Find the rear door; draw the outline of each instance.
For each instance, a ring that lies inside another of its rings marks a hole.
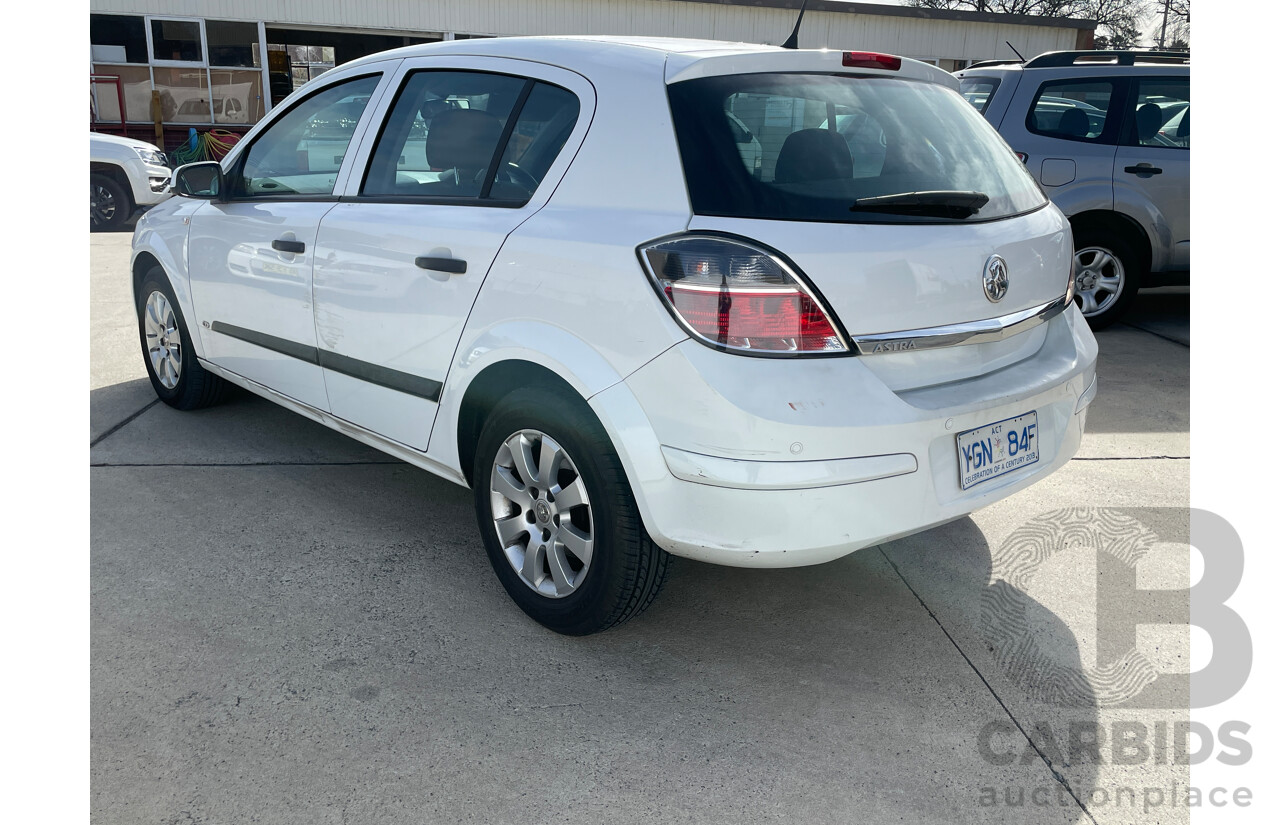
[[[319,409],[328,409],[327,395],[317,358],[312,306],[312,268],[316,235],[322,217],[337,204],[337,183],[348,168],[348,149],[381,85],[383,74],[375,72],[319,87],[278,116],[240,152],[227,172],[229,195],[224,202],[208,202],[192,215],[189,236],[189,264],[193,297],[206,357],[220,366]]]
[[[1135,77],[1126,108],[1126,121],[1120,146],[1114,160],[1114,183],[1117,208],[1131,214],[1147,216],[1156,236],[1153,240],[1153,271],[1189,269],[1189,160],[1190,90],[1189,77],[1157,76]]]
[[[491,264],[509,233],[545,204],[583,136],[595,103],[590,84],[574,73],[532,63],[492,58],[439,57],[407,60],[395,78],[395,97],[360,146],[361,174],[353,175],[343,199],[321,222],[316,250],[314,321],[321,364],[332,414],[411,447],[426,449],[446,373],[469,312]]]
[[[1030,86],[1010,108],[1000,131],[1013,150],[1027,155],[1026,165],[1052,199],[1070,215],[1086,209],[1111,209],[1113,196],[1111,178],[1120,129],[1123,122],[1125,80],[1116,78],[1102,78],[1094,76],[1051,80]]]

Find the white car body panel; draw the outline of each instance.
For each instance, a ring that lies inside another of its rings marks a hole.
[[[840,52],[794,52],[744,44],[597,38],[520,38],[411,47],[333,69],[323,84],[379,69],[387,73],[360,121],[336,184],[344,202],[209,204],[181,199],[143,219],[135,236],[135,255],[150,254],[168,271],[203,359],[219,375],[355,438],[461,484],[469,473],[459,449],[460,414],[469,388],[495,366],[528,365],[551,372],[591,406],[617,450],[646,529],[658,545],[677,555],[738,566],[780,567],[817,563],[955,518],[1019,490],[1064,464],[1077,449],[1095,384],[1096,345],[1076,308],[1006,340],[918,352],[820,358],[754,358],[716,351],[692,340],[666,309],[641,267],[636,250],[644,243],[694,228],[730,232],[776,248],[808,274],[852,334],[891,332],[995,317],[1061,297],[1067,284],[1072,238],[1062,214],[1052,205],[1015,218],[963,226],[847,225],[696,217],[692,214],[666,95],[666,81],[726,72],[838,70]],[[521,209],[358,202],[361,174],[401,75],[427,66],[495,70],[553,81],[580,96],[580,121],[533,198]],[[961,492],[954,434],[1034,410],[1042,427],[1039,463]],[[204,328],[219,320],[442,384],[436,401],[397,392]],[[997,251],[1010,262],[1010,292],[998,306],[983,297],[983,263]],[[467,274],[446,276],[414,267],[416,255],[466,258]],[[906,60],[901,74],[956,87],[950,74]],[[307,251],[288,260],[269,245],[290,227]],[[290,104],[286,101],[224,160],[224,168]]]

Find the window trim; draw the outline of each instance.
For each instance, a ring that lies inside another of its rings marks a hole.
[[[1087,75],[1067,78],[1048,79],[1040,84],[1032,96],[1023,125],[1028,133],[1040,137],[1094,145],[1102,145],[1113,146],[1118,145],[1121,125],[1125,119],[1122,111],[1119,116],[1112,116],[1117,102],[1127,100],[1129,92],[1129,84],[1127,78],[1115,76],[1091,77]],[[1101,133],[1095,138],[1066,136],[1059,133],[1043,131],[1036,127],[1034,118],[1036,105],[1044,94],[1046,88],[1052,85],[1062,85],[1071,83],[1109,84],[1112,88]]]
[[[236,153],[230,166],[224,169],[224,177],[229,178],[228,193],[221,201],[229,203],[258,202],[338,202],[341,196],[337,194],[343,184],[340,166],[333,192],[326,194],[283,193],[277,194],[242,194],[232,187],[230,181],[242,182],[242,171],[248,156],[258,141],[282,119],[314,97],[340,85],[374,77],[380,78],[373,90],[349,143],[344,165],[361,133],[361,126],[372,109],[380,102],[379,87],[386,81],[387,69],[378,69],[341,78],[337,78],[308,92],[289,106],[278,111],[273,110],[269,118],[264,119],[262,128],[247,141],[242,142],[244,148]]]

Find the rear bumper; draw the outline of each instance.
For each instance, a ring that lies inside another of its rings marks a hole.
[[[682,343],[591,401],[619,448],[647,528],[654,541],[675,555],[731,566],[788,567],[826,562],[862,548],[950,521],[1019,491],[1064,465],[1079,448],[1088,405],[1095,392],[1096,343],[1078,311],[1073,308],[1041,327],[1039,346],[1027,357],[975,378],[914,390],[891,390],[865,358],[783,361],[745,358],[712,351],[693,342]],[[1040,443],[1038,462],[962,491],[955,437],[958,433],[1035,410],[1038,415]]]

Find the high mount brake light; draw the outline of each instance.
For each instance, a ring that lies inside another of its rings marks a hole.
[[[757,354],[848,353],[848,348],[828,311],[795,271],[773,254],[744,242],[713,236],[691,235],[646,245],[639,250],[647,272],[673,316],[697,340],[715,348]]]
[[[878,53],[862,52],[843,52],[842,62],[844,67],[879,69],[897,71],[901,69],[902,57]]]

